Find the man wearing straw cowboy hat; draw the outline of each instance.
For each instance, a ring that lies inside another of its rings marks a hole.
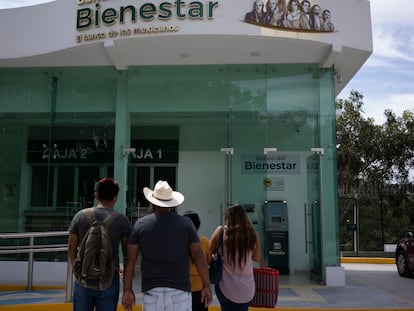
[[[124,271],[124,288],[122,303],[125,310],[132,310],[135,301],[135,297],[132,287],[132,280],[136,258],[141,251],[141,268],[143,299],[143,310],[166,311],[191,311],[191,288],[189,276],[188,253],[194,262],[202,280],[201,300],[207,306],[212,302],[212,295],[208,273],[208,266],[200,244],[199,238],[194,226],[189,218],[175,214],[175,208],[183,203],[184,197],[181,193],[172,190],[167,181],[158,181],[153,190],[146,187],[142,190],[146,198],[152,205],[153,213],[141,218],[134,224],[128,243],[128,257]]]

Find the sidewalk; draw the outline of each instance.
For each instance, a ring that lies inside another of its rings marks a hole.
[[[382,311],[399,310],[414,310],[414,297],[413,293],[414,279],[408,279],[399,277],[394,263],[375,263],[381,260],[374,260],[374,263],[346,263],[342,264],[346,271],[346,286],[336,287],[329,287],[311,283],[307,275],[301,274],[279,275],[279,297],[275,310],[289,311],[302,310],[314,310],[318,309],[339,311],[344,310]],[[39,311],[71,310],[72,306],[70,303],[65,303],[65,289],[45,290],[40,289],[32,292],[19,291],[5,292],[0,292],[0,311],[14,310]],[[137,282],[134,287],[136,292],[137,302],[136,311],[141,311],[141,299],[142,295],[139,291]],[[221,310],[216,297],[208,310],[213,311]],[[248,310],[257,311],[272,310],[264,308],[252,308]],[[403,283],[400,288],[396,288],[395,282]],[[123,310],[120,305],[118,310]]]

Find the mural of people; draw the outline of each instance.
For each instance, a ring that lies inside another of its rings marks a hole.
[[[281,26],[282,18],[284,15],[286,11],[286,5],[284,0],[268,0],[267,5],[266,3],[265,23],[266,25],[277,26]]]
[[[247,21],[259,24],[264,24],[265,22],[265,17],[264,4],[262,0],[255,0],[252,11],[247,13],[245,16],[245,21]]]
[[[284,18],[282,23],[284,27],[296,29],[300,29],[300,17],[301,15],[299,9],[299,1],[297,0],[289,0],[287,8],[287,14],[285,14]]]
[[[334,31],[335,27],[333,23],[331,21],[331,14],[330,10],[324,10],[322,14],[322,30],[325,31],[330,31],[330,32]]]
[[[292,29],[298,31],[327,32],[331,32],[335,31],[335,26],[331,19],[331,11],[327,9],[322,10],[320,5],[316,4],[312,5],[310,0],[289,0],[286,6],[286,0],[254,0],[252,11],[245,13],[245,21],[256,24],[273,28],[283,28]]]
[[[312,30],[316,30],[321,31],[322,29],[322,28],[321,9],[319,5],[313,5],[311,9],[311,14],[310,25]]]
[[[308,0],[304,0],[301,2],[300,11],[301,9],[300,24],[300,28],[303,29],[309,30],[311,29],[310,24],[310,3]]]

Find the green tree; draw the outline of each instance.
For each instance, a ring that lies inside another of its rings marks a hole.
[[[363,95],[356,91],[352,91],[349,98],[346,100],[339,99],[336,104],[338,108],[342,110],[342,114],[337,121],[337,135],[338,179],[340,188],[348,192],[352,189],[354,191],[369,181],[371,169],[376,166],[375,155],[379,153],[380,130],[379,126],[375,125],[373,119],[363,117]]]
[[[341,227],[340,232],[341,243],[349,245],[353,235],[347,230],[346,224],[353,221],[353,208],[357,205],[359,209],[359,221],[360,250],[377,250],[382,249],[382,243],[393,243],[407,231],[414,222],[413,182],[412,184],[414,168],[414,111],[406,110],[400,118],[390,110],[383,111],[387,121],[381,125],[375,124],[374,119],[363,117],[363,95],[357,91],[352,90],[348,99],[340,99],[336,101],[337,108],[343,111],[337,122],[338,189],[341,200],[339,211]]]
[[[401,117],[397,117],[391,110],[386,110],[384,113],[386,117],[386,122],[383,126],[382,131],[382,162],[380,166],[383,168],[383,173],[386,177],[385,181],[393,180],[398,183],[405,183],[409,182],[410,174],[414,167],[414,111],[405,110]]]

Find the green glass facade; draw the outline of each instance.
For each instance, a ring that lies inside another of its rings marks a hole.
[[[201,234],[209,236],[222,221],[224,210],[228,203],[241,203],[254,208],[248,213],[262,241],[263,252],[266,259],[263,203],[268,200],[283,200],[287,202],[289,218],[289,254],[291,270],[311,270],[317,279],[323,279],[324,267],[339,265],[335,137],[334,69],[321,69],[317,64],[278,64],[250,65],[166,66],[142,66],[120,71],[108,67],[14,68],[0,68],[0,175],[2,196],[0,200],[0,231],[8,232],[66,230],[73,213],[80,209],[93,204],[94,183],[103,176],[114,176],[120,183],[122,190],[116,208],[129,214],[132,221],[149,211],[141,193],[142,186],[152,186],[158,178],[165,178],[187,198],[178,211],[195,210],[202,216]],[[273,170],[263,165],[268,159],[287,168]],[[311,148],[323,148],[323,154],[315,153]],[[277,152],[266,153],[266,148],[277,148]]]

